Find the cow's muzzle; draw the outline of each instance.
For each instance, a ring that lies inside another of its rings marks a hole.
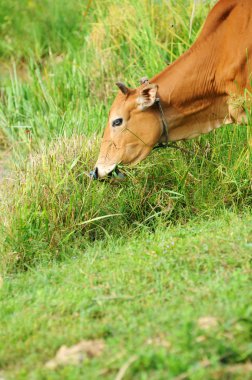
[[[96,180],[98,179],[102,179],[106,177],[111,178],[115,178],[120,180],[124,179],[124,175],[121,173],[117,167],[114,167],[111,171],[107,172],[101,171],[103,172],[100,172],[98,167],[97,167],[89,173],[90,177],[90,178]]]

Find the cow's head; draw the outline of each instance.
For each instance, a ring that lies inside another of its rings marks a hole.
[[[150,84],[146,78],[143,78],[141,86],[133,90],[128,88],[122,83],[116,83],[120,90],[111,108],[107,125],[103,137],[97,162],[94,171],[90,173],[92,178],[102,178],[113,172],[118,164],[135,164],[146,158],[160,138],[162,134],[162,129],[158,109],[155,105],[158,86],[154,84]]]

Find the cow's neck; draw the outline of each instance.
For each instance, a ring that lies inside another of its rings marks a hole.
[[[216,70],[218,57],[211,47],[197,44],[171,65],[162,72],[153,78],[152,81],[159,85],[159,95],[162,101],[163,108],[169,124],[169,139],[174,141],[176,140],[192,138],[204,133],[207,133],[225,123],[231,122],[227,117],[228,113],[227,96],[224,90],[223,83],[218,83]]]

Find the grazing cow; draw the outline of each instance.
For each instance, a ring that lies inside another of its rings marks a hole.
[[[135,89],[130,89],[122,83],[116,83],[120,90],[110,110],[108,123],[105,130],[95,170],[90,173],[92,178],[102,178],[113,171],[119,163],[128,164],[136,164],[145,158],[157,144],[192,138],[207,133],[224,124],[247,121],[243,107],[233,107],[231,101],[232,97],[243,95],[245,89],[251,90],[252,22],[252,0],[219,0],[209,14],[199,37],[189,50],[169,66],[150,80],[143,79],[141,85]]]

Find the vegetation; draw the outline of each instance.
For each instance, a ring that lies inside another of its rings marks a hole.
[[[119,79],[134,88],[143,75],[152,76],[183,53],[197,37],[203,22],[214,1],[184,1],[124,0],[63,1],[3,0],[0,5],[0,141],[3,155],[10,151],[8,179],[1,179],[0,232],[0,326],[0,378],[9,379],[91,379],[102,377],[113,379],[125,370],[124,379],[249,379],[251,375],[251,251],[252,247],[251,190],[251,126],[229,126],[192,141],[177,144],[177,148],[155,152],[136,168],[122,168],[126,174],[126,181],[92,182],[88,176],[97,156],[101,134],[104,127],[111,102],[117,90],[113,83]],[[105,349],[101,356],[77,365],[69,365],[50,370],[44,366],[62,345],[71,346],[84,339],[104,339]]]
[[[252,239],[251,216],[241,219],[233,214],[225,214],[220,221],[190,223],[185,227],[161,228],[154,234],[140,232],[138,239],[132,238],[111,239],[104,247],[104,242],[97,242],[85,251],[80,247],[72,248],[72,256],[65,259],[62,264],[53,263],[7,280],[1,295],[1,321],[0,360],[9,379],[96,379],[100,378],[114,379],[124,364],[133,359],[132,363],[125,375],[125,379],[172,379],[176,378],[205,379],[250,379],[251,375],[245,363],[252,358],[251,337],[251,297],[248,291],[251,287],[251,245]],[[59,367],[55,372],[44,367],[45,363],[53,357],[61,345],[71,346],[83,339],[103,339],[106,346],[101,357],[93,359],[78,366]]]

